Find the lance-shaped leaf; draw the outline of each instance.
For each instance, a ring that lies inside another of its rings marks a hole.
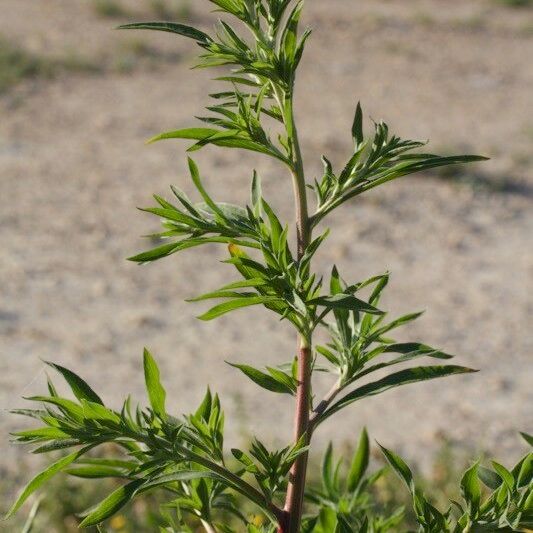
[[[461,482],[461,490],[463,497],[467,504],[471,514],[476,515],[478,511],[481,499],[481,489],[478,474],[479,463],[475,463],[472,467],[467,470],[463,476]]]
[[[363,312],[371,314],[380,315],[384,314],[383,312],[371,305],[356,297],[351,294],[346,294],[336,294],[329,296],[325,296],[313,299],[308,302],[308,304],[322,306],[334,310],[347,310]]]
[[[166,398],[166,393],[160,381],[160,372],[155,360],[148,350],[145,347],[143,358],[145,380],[146,388],[153,411],[162,418],[166,418],[165,402]]]
[[[381,449],[387,460],[392,467],[405,483],[412,494],[416,493],[415,492],[415,488],[414,479],[411,470],[402,458],[393,452],[385,448],[378,443]]]
[[[142,22],[140,23],[134,23],[122,25],[116,29],[152,30],[173,33],[190,38],[202,44],[207,44],[213,41],[210,36],[202,31],[186,25],[176,23],[164,22]]]
[[[234,310],[246,307],[264,304],[273,304],[281,301],[278,297],[266,296],[248,296],[250,297],[245,297],[234,299],[228,302],[217,305],[205,313],[198,317],[200,320],[209,321],[219,317]]]
[[[524,432],[522,432],[520,433],[522,437],[529,445],[533,447],[533,435],[528,434]]]
[[[365,473],[369,463],[370,448],[368,434],[366,428],[362,430],[358,446],[353,459],[347,479],[347,487],[348,491],[353,492],[357,489]]]
[[[84,399],[96,403],[104,405],[100,398],[85,381],[73,372],[57,364],[50,362],[45,363],[56,370],[62,375],[69,385],[74,395],[80,400]]]
[[[90,450],[94,446],[87,446],[58,460],[50,465],[31,480],[22,491],[12,506],[6,514],[5,519],[9,518],[15,514],[29,497],[45,483],[58,473],[65,469],[69,465],[78,459]]]
[[[330,416],[350,404],[364,398],[379,394],[393,388],[405,385],[449,376],[476,372],[476,370],[464,367],[452,365],[446,366],[427,366],[408,369],[403,370],[385,377],[377,381],[366,384],[347,394],[326,410],[317,420],[317,424],[322,422]]]
[[[241,364],[227,363],[231,366],[238,369],[242,372],[255,383],[261,387],[272,392],[287,394],[294,394],[296,386],[294,379],[281,371],[272,372],[278,369],[267,369],[270,373],[268,374],[248,365]],[[279,376],[283,373],[283,377]]]
[[[356,147],[360,146],[364,142],[363,123],[363,114],[360,102],[357,103],[356,110],[354,120],[352,127],[352,136],[354,140]]]
[[[148,143],[153,143],[161,140],[172,139],[184,139],[203,140],[216,134],[220,132],[220,130],[209,128],[186,128],[162,133],[155,136],[148,140]]]
[[[80,528],[84,528],[94,526],[101,523],[108,518],[112,516],[125,506],[128,502],[132,500],[139,488],[144,484],[145,480],[139,479],[131,482],[117,489],[108,496],[97,505],[80,524]]]

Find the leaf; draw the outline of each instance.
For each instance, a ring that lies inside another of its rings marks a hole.
[[[215,129],[209,128],[187,128],[185,129],[175,130],[159,134],[155,136],[148,140],[148,144],[156,142],[160,140],[173,139],[186,139],[203,140],[216,134],[220,131]]]
[[[251,193],[251,203],[255,217],[259,218],[261,216],[262,208],[262,195],[261,180],[259,176],[255,170],[254,171],[252,180]]]
[[[132,23],[119,26],[117,29],[136,29],[160,31],[173,33],[193,39],[200,43],[205,44],[212,42],[212,39],[205,33],[195,28],[186,25],[167,22],[143,22],[139,23]]]
[[[127,477],[127,473],[122,469],[111,466],[99,465],[90,465],[88,466],[83,466],[65,469],[64,472],[69,475],[85,479],[114,478],[123,478]]]
[[[240,308],[262,304],[268,304],[278,302],[281,300],[277,297],[265,296],[255,296],[249,297],[239,298],[216,306],[209,310],[209,311],[198,317],[201,320],[207,321],[212,320],[232,311]]]
[[[416,493],[415,492],[415,486],[413,476],[411,470],[401,457],[389,450],[385,448],[378,443],[387,460],[389,463],[399,476],[405,483],[412,494]]]
[[[489,488],[493,490],[497,489],[501,486],[502,482],[502,478],[494,471],[479,465],[478,472],[478,476],[481,481]]]
[[[350,294],[335,294],[335,295],[316,298],[308,302],[309,304],[323,306],[330,309],[340,309],[364,312],[366,313],[380,315],[384,314],[384,313],[368,303],[361,300]]]
[[[135,495],[138,490],[146,481],[142,479],[137,479],[119,488],[113,492],[98,504],[94,510],[80,523],[79,527],[84,528],[97,525],[112,516],[128,503]]]
[[[354,120],[352,128],[352,136],[354,140],[357,147],[364,142],[363,123],[363,115],[361,106],[359,101],[356,107],[356,109]]]
[[[385,377],[377,381],[366,384],[352,391],[335,403],[320,416],[317,423],[320,423],[333,414],[350,404],[360,399],[382,393],[392,388],[405,385],[449,376],[476,372],[475,370],[464,367],[452,365],[446,366],[429,366],[412,368],[403,370]]]
[[[533,447],[533,436],[523,432],[520,432],[520,433],[523,438],[529,445]]]
[[[336,492],[335,481],[335,474],[333,460],[333,447],[331,441],[328,446],[322,462],[322,483],[327,492],[330,497],[334,496]]]
[[[151,250],[128,258],[129,261],[140,263],[155,261],[171,254],[180,249],[180,243],[174,243],[162,245]]]
[[[21,492],[17,499],[7,513],[4,518],[6,520],[15,514],[28,498],[32,494],[37,490],[47,481],[60,472],[87,452],[93,445],[87,446],[53,463],[34,477]]]
[[[513,491],[515,484],[515,480],[513,474],[502,465],[495,461],[491,461],[492,466],[499,476],[505,483],[509,490]]]
[[[209,208],[215,213],[225,220],[226,218],[224,214],[214,201],[213,201],[204,188],[200,178],[199,170],[196,164],[193,159],[189,157],[188,160],[188,164],[192,180]]]
[[[219,481],[223,479],[218,475],[216,473],[205,470],[185,470],[173,473],[161,475],[144,482],[144,484],[138,489],[137,493],[142,493],[156,487],[182,481],[187,481],[199,479],[211,479]]]
[[[45,363],[60,373],[68,383],[72,391],[78,400],[84,399],[96,403],[103,405],[103,403],[100,398],[84,380],[71,371],[57,364],[51,362],[45,361]]]
[[[278,380],[273,376],[265,373],[255,368],[248,365],[241,364],[227,363],[231,366],[238,369],[258,385],[265,389],[276,393],[293,394],[293,389],[283,382]]]
[[[366,428],[364,428],[360,437],[358,447],[353,458],[349,473],[347,479],[347,487],[348,491],[353,492],[357,489],[365,473],[369,463],[369,440]]]
[[[231,449],[232,454],[239,462],[245,466],[246,471],[254,474],[259,473],[259,470],[252,459],[244,452],[238,449]]]
[[[476,514],[481,500],[481,489],[478,476],[479,463],[477,461],[473,466],[466,471],[463,476],[461,482],[461,491],[464,499],[467,503],[472,514]]]
[[[166,397],[166,393],[160,381],[160,372],[156,362],[148,350],[145,347],[143,358],[145,381],[146,387],[151,405],[154,412],[162,418],[166,418],[165,401]]]

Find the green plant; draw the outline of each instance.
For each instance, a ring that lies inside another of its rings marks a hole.
[[[150,0],[150,4],[151,10],[155,16],[164,21],[177,19],[184,20],[190,20],[192,8],[189,0]]]
[[[491,461],[491,468],[484,467],[477,461],[463,475],[460,487],[463,503],[452,500],[452,505],[446,512],[442,512],[432,505],[417,485],[407,464],[397,455],[382,447],[384,454],[391,465],[407,486],[413,499],[413,507],[421,531],[429,533],[445,533],[509,531],[529,531],[533,526],[533,453],[529,452],[510,470],[496,461]],[[522,434],[528,444],[533,447],[533,436]],[[482,490],[484,485],[488,491]]]
[[[532,0],[498,0],[499,3],[510,7],[519,7],[517,8],[525,7],[523,8],[531,7],[533,4]]]
[[[108,18],[118,18],[127,15],[127,11],[118,0],[93,0],[93,8],[96,14],[101,17]]]
[[[7,39],[0,36],[0,94],[6,91],[23,79],[41,77],[51,77],[54,73],[54,66],[52,62],[37,56],[15,45]]]
[[[84,514],[83,527],[101,524],[136,497],[159,489],[169,494],[169,503],[161,508],[169,531],[187,530],[186,514],[208,531],[234,531],[229,516],[237,517],[249,533],[272,532],[386,531],[397,526],[400,514],[376,518],[363,490],[370,443],[364,432],[345,484],[339,481],[339,470],[329,449],[324,460],[322,489],[307,491],[308,505],[304,508],[308,455],[312,437],[320,424],[352,403],[402,385],[472,372],[463,366],[436,364],[392,370],[393,366],[425,359],[441,363],[453,356],[418,342],[394,342],[392,331],[418,318],[419,312],[391,319],[379,308],[381,296],[389,281],[388,272],[356,283],[346,283],[334,265],[327,285],[312,271],[312,260],[328,236],[327,231],[314,238],[313,231],[333,210],[372,189],[403,176],[453,164],[484,160],[478,156],[440,156],[418,151],[425,143],[392,136],[385,122],[376,123],[371,137],[364,134],[362,108],[357,104],[352,130],[354,149],[339,172],[324,156],[324,176],[310,184],[306,179],[294,111],[296,72],[311,31],[298,32],[303,3],[289,0],[209,0],[228,18],[233,17],[247,33],[241,34],[225,20],[220,21],[213,36],[184,24],[153,22],[130,24],[120,28],[162,31],[190,38],[202,48],[199,67],[231,67],[231,74],[217,78],[226,88],[214,94],[209,116],[200,118],[207,126],[181,129],[159,135],[151,140],[182,139],[193,141],[188,152],[195,152],[208,145],[252,151],[274,159],[286,170],[294,191],[296,218],[295,251],[290,244],[288,225],[282,223],[262,193],[260,177],[253,172],[250,205],[243,207],[215,201],[205,189],[198,165],[189,157],[189,171],[200,201],[192,201],[178,187],[173,187],[174,203],[155,195],[156,206],[145,209],[162,220],[163,231],[156,236],[167,243],[130,258],[137,263],[149,263],[210,242],[228,245],[228,262],[240,278],[191,301],[220,301],[198,318],[208,321],[238,309],[260,305],[293,325],[298,338],[297,356],[279,367],[260,369],[234,362],[233,366],[265,390],[295,397],[296,411],[293,441],[281,450],[269,450],[256,438],[248,450],[233,449],[229,457],[224,448],[224,416],[218,396],[208,391],[197,411],[179,419],[166,412],[166,395],[154,357],[145,349],[144,372],[150,407],[135,407],[128,397],[120,411],[110,410],[86,382],[66,368],[50,363],[70,385],[75,401],[59,395],[50,381],[47,395],[30,398],[44,407],[17,412],[41,420],[43,426],[14,434],[19,442],[37,444],[36,453],[73,449],[46,468],[27,485],[7,515],[11,517],[34,491],[59,472],[84,478],[122,478],[125,483]],[[329,378],[333,385],[326,397],[315,403],[311,380]],[[265,518],[251,521],[234,495],[248,500]],[[123,452],[95,458],[91,451],[111,442]],[[325,345],[313,345],[313,334],[320,328],[330,337]],[[317,206],[311,213],[307,190],[314,191]],[[372,377],[380,370],[385,377]]]

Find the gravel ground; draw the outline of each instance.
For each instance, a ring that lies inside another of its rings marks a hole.
[[[533,431],[532,300],[531,235],[533,231],[531,166],[533,65],[528,59],[533,53],[531,10],[508,10],[489,1],[442,1],[396,0],[392,2],[334,0],[310,3],[306,21],[315,28],[299,80],[298,115],[309,174],[318,173],[322,152],[340,164],[350,148],[349,130],[355,101],[361,99],[367,116],[386,119],[396,133],[413,138],[431,138],[434,151],[473,151],[491,156],[491,162],[468,168],[458,179],[426,176],[395,182],[340,210],[329,222],[335,230],[316,266],[323,270],[333,259],[347,278],[355,281],[390,268],[394,275],[383,306],[397,313],[428,308],[428,313],[405,333],[405,338],[422,340],[459,355],[458,362],[483,370],[480,374],[397,390],[348,410],[322,428],[319,439],[353,440],[363,425],[381,442],[413,459],[430,457],[438,448],[441,435],[462,446],[491,449],[504,458],[514,457],[521,447],[516,431]],[[274,398],[258,391],[224,364],[225,359],[275,364],[293,357],[294,342],[291,330],[257,308],[206,324],[194,319],[201,306],[184,303],[184,299],[235,278],[227,266],[218,264],[225,251],[216,247],[193,251],[141,268],[123,259],[147,245],[137,237],[156,229],[155,220],[134,210],[149,203],[152,192],[165,195],[173,182],[192,192],[185,168],[184,145],[172,143],[143,147],[143,141],[156,132],[192,124],[190,116],[200,114],[212,89],[207,72],[188,71],[194,48],[169,36],[144,34],[135,36],[164,54],[175,50],[182,61],[135,69],[126,74],[112,68],[104,74],[65,74],[52,81],[28,81],[0,98],[0,280],[0,407],[21,406],[20,396],[44,390],[43,360],[51,359],[77,370],[116,407],[128,392],[143,401],[141,364],[142,346],[149,346],[160,362],[173,410],[185,413],[199,402],[207,383],[220,392],[229,414],[229,440],[238,440],[255,431],[268,441],[283,442],[289,439],[293,405],[284,398]],[[115,21],[99,19],[83,0],[48,0],[44,2],[1,1],[0,33],[29,49],[53,57],[73,49],[102,60],[121,46],[131,46],[130,36],[108,31]],[[222,200],[245,203],[251,168],[257,167],[264,178],[266,197],[288,218],[291,212],[288,180],[276,165],[247,154],[207,149],[196,156],[213,196]],[[21,422],[6,413],[0,415],[2,469],[16,468],[22,452],[7,443],[7,433]],[[211,19],[192,12],[197,24],[209,26]]]

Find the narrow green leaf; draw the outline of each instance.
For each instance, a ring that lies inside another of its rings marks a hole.
[[[248,365],[228,363],[229,365],[240,370],[255,383],[265,389],[276,393],[293,394],[292,388],[282,381],[279,381],[274,377]]]
[[[78,400],[84,399],[96,403],[104,405],[100,398],[84,380],[71,371],[57,364],[51,362],[45,361],[45,363],[60,373],[68,383],[72,391]]]
[[[211,198],[203,186],[200,176],[198,167],[192,158],[188,158],[188,163],[191,177],[196,187],[209,208],[215,213],[225,220],[226,218],[223,212]]]
[[[150,262],[158,260],[171,254],[180,249],[180,243],[175,242],[163,245],[159,247],[153,249],[128,258],[129,261],[140,263]]]
[[[355,116],[352,128],[352,136],[354,140],[356,147],[360,145],[364,142],[363,123],[363,115],[361,106],[359,101],[356,107]]]
[[[533,447],[533,435],[528,434],[523,432],[520,433],[523,438],[529,445]]]
[[[347,487],[348,491],[353,492],[357,489],[368,467],[369,461],[370,450],[368,434],[366,428],[364,428],[361,434],[356,452],[355,452],[347,479]]]
[[[66,468],[64,472],[74,477],[77,477],[85,479],[114,478],[127,478],[127,473],[122,469],[110,466],[100,465],[93,465],[91,466],[83,466],[71,468]]]
[[[200,479],[212,479],[218,481],[223,481],[223,478],[215,473],[205,470],[201,471],[197,470],[192,471],[186,470],[161,475],[144,482],[144,483],[137,491],[137,493],[142,493],[160,486],[176,482],[188,481]]]
[[[377,381],[366,384],[349,393],[331,406],[319,419],[320,423],[333,414],[350,404],[363,398],[375,395],[396,387],[419,382],[455,375],[476,372],[475,370],[464,367],[452,365],[446,366],[429,366],[412,368],[403,370],[385,377]]]
[[[491,461],[493,468],[506,484],[509,490],[513,490],[515,485],[515,480],[513,474],[502,465],[495,461]]]
[[[148,144],[150,144],[161,140],[172,139],[184,139],[203,140],[216,134],[220,132],[220,130],[209,128],[186,128],[162,133],[155,136],[148,140]]]
[[[29,497],[47,481],[60,472],[87,452],[92,446],[87,446],[67,456],[62,458],[48,466],[47,468],[38,474],[27,484],[5,516],[6,520],[15,514]]]
[[[481,481],[490,489],[495,490],[501,486],[502,482],[502,478],[494,471],[479,465],[478,472],[478,476]]]
[[[140,23],[132,23],[119,26],[117,29],[134,29],[151,30],[167,32],[181,35],[195,40],[200,43],[205,44],[212,42],[212,39],[205,33],[195,28],[186,25],[167,22],[142,22]]]
[[[166,418],[165,401],[166,397],[166,393],[160,381],[160,372],[155,360],[147,349],[145,347],[143,358],[145,381],[147,391],[153,411],[162,418]]]
[[[250,306],[275,303],[280,301],[280,299],[276,297],[264,296],[246,297],[232,300],[232,301],[221,304],[214,307],[204,314],[198,317],[201,320],[207,321],[212,320],[234,310]]]
[[[96,508],[80,523],[79,527],[84,528],[97,525],[115,514],[131,500],[139,489],[145,482],[145,480],[139,479],[131,482],[119,488],[113,492],[98,504]]]
[[[477,513],[481,498],[481,489],[478,476],[479,463],[477,461],[473,466],[466,471],[461,480],[461,491],[464,499],[467,503],[473,514]]]
[[[329,309],[340,309],[364,312],[366,313],[380,315],[384,314],[382,311],[350,294],[335,294],[335,295],[316,298],[308,302],[309,304],[323,306]]]
[[[415,494],[415,486],[413,476],[411,470],[402,458],[393,452],[388,450],[382,446],[378,443],[387,460],[399,476],[405,483],[412,494]]]
[[[335,474],[333,460],[333,447],[331,441],[326,450],[322,463],[322,483],[329,496],[333,498],[336,493],[335,480]]]

